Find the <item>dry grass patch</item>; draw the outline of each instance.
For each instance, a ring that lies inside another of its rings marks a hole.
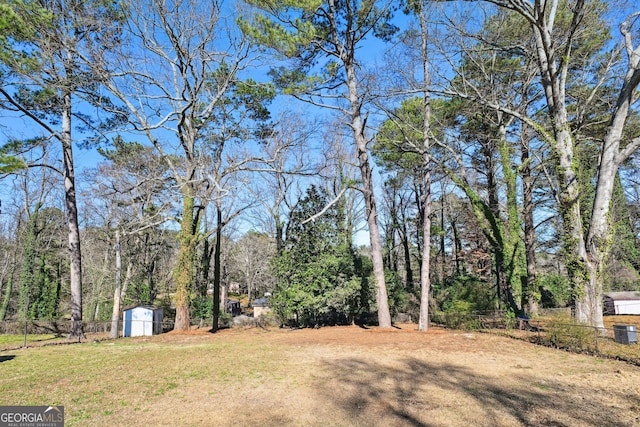
[[[415,332],[415,324],[388,331],[345,327],[293,331],[256,329],[226,330],[219,333],[166,334],[161,336],[0,352],[0,393],[4,404],[36,405],[51,404],[65,405],[68,426],[135,425],[197,426],[253,425],[338,426],[476,426],[632,426],[640,422],[640,368],[614,361],[567,353],[497,336],[433,330],[427,334]]]

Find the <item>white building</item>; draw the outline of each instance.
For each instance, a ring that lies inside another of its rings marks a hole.
[[[604,313],[610,315],[623,315],[625,314],[640,315],[640,292],[636,291],[629,292],[609,292],[604,295]]]
[[[157,335],[163,332],[162,331],[163,309],[146,306],[140,306],[124,310],[123,316],[123,337],[146,336]]]

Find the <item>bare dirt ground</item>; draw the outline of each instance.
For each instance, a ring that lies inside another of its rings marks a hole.
[[[415,325],[402,325],[391,330],[338,327],[317,329],[264,331],[256,329],[221,331],[218,340],[247,340],[259,347],[264,341],[286,349],[277,361],[286,370],[267,381],[260,381],[248,389],[244,380],[209,402],[217,408],[215,425],[254,425],[453,426],[611,426],[640,425],[640,369],[626,364],[573,354],[487,334],[464,333],[434,328],[426,334],[417,332]],[[169,335],[159,339],[188,343],[197,340],[197,335]],[[258,369],[253,375],[262,375]]]
[[[44,401],[65,405],[68,425],[250,426],[624,426],[640,426],[640,368],[622,362],[579,355],[485,333],[469,333],[433,328],[427,333],[417,332],[416,325],[409,324],[388,330],[353,326],[297,330],[252,328],[223,330],[214,335],[204,331],[74,345],[33,348],[13,352],[14,357],[0,364],[0,395],[4,404],[40,404]],[[67,373],[57,374],[46,366],[46,379],[23,391],[20,386],[32,377],[41,378],[40,366],[46,362],[67,366]]]
[[[617,315],[613,316],[604,316],[604,323],[606,328],[612,328],[614,324],[621,324],[632,325],[640,327],[640,315]]]

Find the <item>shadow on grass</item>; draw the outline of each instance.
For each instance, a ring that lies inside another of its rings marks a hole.
[[[384,419],[385,423],[422,427],[441,425],[459,425],[475,421],[481,425],[511,425],[514,420],[525,426],[615,426],[634,425],[621,409],[614,409],[600,401],[597,391],[578,389],[548,378],[541,379],[533,375],[516,375],[506,384],[501,384],[498,378],[481,374],[465,367],[444,363],[431,362],[410,358],[404,360],[401,368],[386,366],[377,362],[349,358],[326,361],[326,367],[339,385],[332,381],[320,386],[328,399],[349,414],[353,414],[356,424],[361,421],[370,422],[378,417],[377,426]],[[621,401],[629,401],[632,407],[640,407],[640,396],[617,390],[617,398]],[[437,413],[440,419],[431,424],[429,420]],[[452,419],[441,421],[448,414]]]
[[[28,342],[43,342],[50,341],[59,340],[62,338],[64,338],[64,336],[60,335],[56,335],[52,337],[51,337],[36,339],[34,339],[30,341],[28,339]]]
[[[10,361],[14,359],[15,359],[16,356],[14,355],[0,355],[0,363]]]

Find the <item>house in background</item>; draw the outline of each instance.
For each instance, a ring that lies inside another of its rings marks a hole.
[[[265,296],[262,298],[255,299],[253,303],[254,313],[254,318],[257,318],[272,311],[268,304],[269,303],[269,299],[271,295],[270,293],[265,293]]]
[[[162,334],[163,309],[149,306],[139,306],[124,310],[123,315],[123,337],[146,336]]]
[[[640,315],[640,291],[630,291],[628,292],[609,292],[604,294],[604,314],[609,315],[622,315],[627,314],[636,315]]]
[[[238,316],[242,314],[241,309],[241,304],[239,300],[231,299],[226,299],[225,302],[225,311],[233,316]]]

